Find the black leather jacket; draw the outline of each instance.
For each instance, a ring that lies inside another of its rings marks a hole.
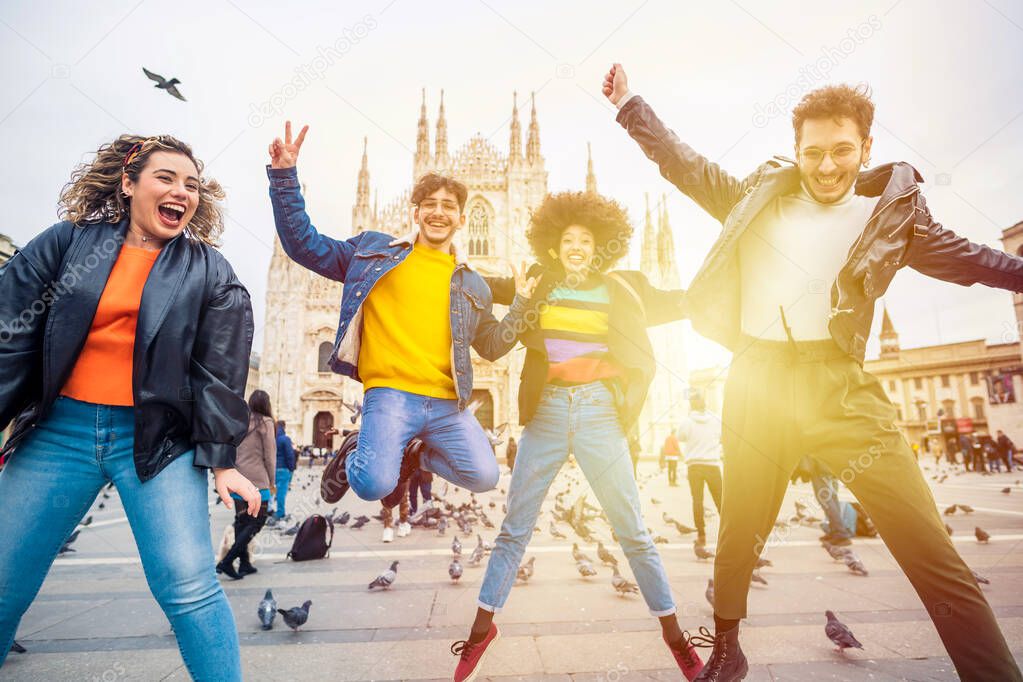
[[[243,397],[253,332],[250,298],[224,257],[215,249],[181,234],[164,246],[152,268],[142,294],[133,354],[133,390],[135,419],[134,456],[137,475],[142,482],[151,479],[178,456],[194,448],[194,465],[206,467],[234,467],[236,447],[247,431],[248,409]],[[125,238],[128,222],[100,223],[77,227],[68,222],[59,223],[39,234],[0,268],[0,429],[14,419],[14,429],[0,453],[8,456],[48,411],[69,376],[86,339],[102,293]]]
[[[906,265],[928,276],[963,285],[981,284],[1023,293],[1023,259],[974,243],[941,226],[932,217],[918,184],[923,179],[911,165],[902,162],[882,165],[860,173],[854,190],[858,195],[880,197],[877,206],[831,287],[830,335],[843,350],[862,364],[876,299],[884,294],[896,272]],[[778,196],[797,192],[801,174],[792,162],[768,161],[743,180],[735,178],[682,142],[658,117],[642,98],[634,95],[620,110],[617,119],[650,159],[657,163],[663,176],[723,224],[723,230],[687,291],[689,316],[696,331],[735,352],[741,332],[738,248],[740,237],[759,212]]]

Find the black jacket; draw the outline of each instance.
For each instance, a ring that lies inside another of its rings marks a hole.
[[[253,333],[253,320],[248,292],[238,281],[230,265],[217,250],[181,234],[165,245],[151,269],[141,298],[133,358],[133,390],[135,419],[134,456],[137,475],[142,482],[151,479],[180,454],[194,448],[194,465],[220,468],[234,466],[235,449],[248,429],[248,409],[243,397]],[[125,238],[128,222],[101,223],[78,227],[64,221],[42,232],[0,268],[0,429],[14,419],[14,430],[0,452],[7,456],[47,413],[71,373],[88,333],[102,293]]]
[[[610,297],[608,350],[615,362],[625,370],[624,381],[618,383],[622,393],[619,397],[618,411],[623,430],[627,431],[638,418],[656,370],[656,363],[646,328],[686,317],[686,292],[682,290],[665,291],[654,288],[640,271],[615,271],[615,275],[621,277],[633,288],[631,292],[614,277],[603,275]],[[542,330],[539,324],[539,313],[550,292],[564,277],[560,268],[548,270],[535,263],[528,272],[528,277],[540,277],[523,318],[521,331],[518,336],[527,351],[521,375],[518,398],[520,424],[526,424],[534,415],[547,379],[549,365]],[[486,278],[495,303],[509,305],[514,298],[515,288],[513,278]]]
[[[1023,293],[1023,259],[972,242],[939,225],[933,218],[917,185],[923,179],[911,165],[899,162],[880,166],[860,173],[855,188],[856,194],[879,198],[877,206],[831,287],[830,335],[843,350],[862,364],[876,299],[883,295],[898,269],[908,266],[928,276],[963,285],[978,283]],[[679,139],[658,117],[642,97],[634,96],[620,109],[617,119],[650,159],[657,163],[663,176],[724,225],[722,231],[687,291],[689,316],[697,332],[736,352],[741,330],[738,247],[741,236],[760,211],[776,197],[798,191],[801,173],[791,162],[768,161],[743,180],[733,177]]]

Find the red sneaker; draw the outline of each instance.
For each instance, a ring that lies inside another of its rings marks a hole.
[[[704,665],[694,646],[708,646],[706,638],[701,636],[692,637],[687,631],[683,631],[682,638],[673,644],[665,641],[684,677],[691,682],[699,675]],[[701,632],[710,635],[706,628],[701,628]],[[712,642],[714,637],[710,636],[708,641]]]
[[[493,642],[497,641],[500,636],[496,625],[492,623],[486,637],[479,643],[472,643],[467,640],[456,641],[451,647],[451,653],[460,656],[454,675],[454,682],[469,682],[477,677],[486,653]]]

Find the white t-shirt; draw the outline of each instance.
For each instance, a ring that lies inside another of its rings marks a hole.
[[[690,412],[688,416],[682,420],[678,430],[678,439],[682,448],[685,464],[705,464],[716,465],[721,463],[721,442],[722,426],[720,417],[709,411]]]
[[[779,306],[784,309],[786,320],[796,341],[829,339],[828,321],[831,310],[831,287],[848,256],[849,251],[861,234],[879,199],[856,195],[853,187],[839,201],[829,204],[818,203],[801,184],[800,192],[775,198],[754,219],[742,236],[738,247],[740,272],[742,331],[752,337],[773,340],[787,340]]]

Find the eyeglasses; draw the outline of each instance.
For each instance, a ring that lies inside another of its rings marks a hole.
[[[804,149],[799,152],[800,161],[809,165],[817,165],[821,163],[825,157],[830,155],[833,162],[837,165],[845,165],[857,161],[860,147],[849,144],[841,144],[834,148],[829,150],[824,150],[814,147],[809,147]]]
[[[459,214],[459,206],[456,202],[446,201],[439,202],[433,199],[424,199],[419,205],[419,209],[427,214],[436,212],[439,209],[441,213],[454,214]]]

